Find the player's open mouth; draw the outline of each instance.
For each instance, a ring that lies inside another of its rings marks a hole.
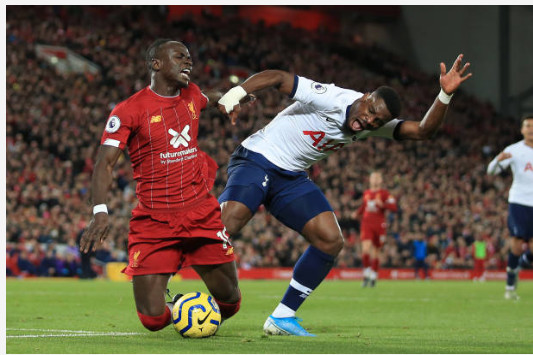
[[[362,123],[359,119],[355,118],[352,123],[351,125],[351,129],[356,132],[364,130],[364,127]]]
[[[188,82],[190,79],[190,75],[189,77],[191,70],[189,69],[183,69],[181,72],[182,77],[184,77]]]

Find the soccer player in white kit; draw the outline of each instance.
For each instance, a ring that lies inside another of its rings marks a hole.
[[[443,121],[452,95],[472,74],[466,72],[471,63],[462,64],[461,53],[448,73],[444,63],[440,63],[440,80],[441,92],[420,122],[399,120],[401,101],[396,91],[389,87],[381,87],[371,93],[363,93],[338,87],[333,84],[323,84],[279,70],[266,70],[250,77],[244,83],[229,90],[219,101],[219,109],[228,114],[234,125],[240,109],[239,103],[246,95],[268,87],[275,87],[282,93],[287,94],[296,101],[282,111],[266,126],[243,141],[232,155],[228,168],[228,181],[225,189],[219,198],[222,210],[222,220],[230,235],[238,233],[252,217],[261,204],[280,221],[300,234],[311,244],[296,263],[289,286],[279,305],[267,319],[263,327],[264,332],[269,335],[283,335],[314,336],[300,325],[295,313],[303,302],[328,274],[344,244],[342,233],[332,208],[319,188],[309,179],[305,170],[315,163],[355,140],[372,136],[379,136],[387,138],[419,140],[431,138]]]
[[[490,162],[487,169],[488,175],[498,174],[510,166],[513,174],[513,179],[508,198],[509,205],[508,210],[508,226],[511,236],[510,250],[508,255],[506,289],[504,296],[507,299],[519,299],[516,290],[520,266],[529,266],[533,261],[533,113],[523,117],[521,124],[521,132],[524,139],[507,147]],[[522,246],[524,242],[529,242],[529,249],[522,254]]]

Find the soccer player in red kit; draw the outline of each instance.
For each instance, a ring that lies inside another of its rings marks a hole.
[[[369,178],[370,188],[363,192],[363,203],[355,213],[355,218],[362,217],[360,231],[362,248],[363,280],[363,287],[369,286],[374,287],[376,282],[379,265],[379,252],[385,242],[386,232],[385,211],[397,212],[397,207],[396,200],[387,190],[382,188],[383,180],[382,174],[378,172],[372,172]]]
[[[132,276],[133,290],[137,311],[141,323],[151,331],[159,330],[171,323],[171,303],[165,303],[165,293],[170,277],[181,268],[191,266],[199,274],[220,307],[222,318],[227,319],[238,311],[241,299],[233,250],[225,227],[222,223],[220,207],[216,198],[209,193],[214,183],[217,165],[210,157],[199,149],[197,140],[200,112],[209,102],[216,103],[220,96],[215,93],[204,95],[196,84],[190,82],[192,59],[186,46],[180,42],[167,39],[158,39],[148,48],[146,59],[151,78],[151,84],[116,106],[110,114],[102,138],[92,179],[93,218],[81,239],[80,248],[85,254],[106,238],[110,223],[106,205],[106,196],[113,179],[112,171],[124,148],[128,148],[134,175],[138,204],[132,212],[128,240],[129,265],[122,271]]]

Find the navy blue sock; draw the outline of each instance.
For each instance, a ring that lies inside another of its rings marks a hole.
[[[325,278],[333,266],[335,258],[331,255],[327,254],[312,246],[310,246],[299,259],[294,268],[292,280],[281,302],[283,304],[293,310],[296,311],[310,294]]]
[[[519,256],[514,255],[513,253],[509,252],[508,256],[507,271],[507,278],[506,285],[511,288],[515,287],[518,270],[519,260]]]

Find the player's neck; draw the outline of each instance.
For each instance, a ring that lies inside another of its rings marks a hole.
[[[532,148],[533,148],[533,140],[524,140],[524,143],[528,146]]]
[[[151,82],[150,89],[155,93],[161,96],[168,97],[174,97],[180,95],[181,91],[180,87],[161,84],[155,82]]]

